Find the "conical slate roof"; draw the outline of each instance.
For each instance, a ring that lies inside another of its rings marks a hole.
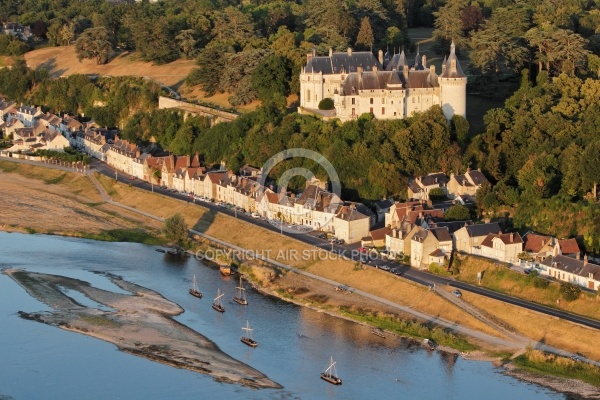
[[[462,70],[459,62],[456,56],[455,51],[455,45],[453,41],[451,45],[451,50],[450,54],[445,62],[445,68],[440,78],[465,78],[466,76]]]

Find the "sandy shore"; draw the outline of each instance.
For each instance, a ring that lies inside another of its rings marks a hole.
[[[251,388],[281,388],[282,386],[271,380],[264,374],[222,352],[216,344],[197,332],[175,321],[171,317],[182,313],[183,309],[155,292],[123,280],[116,276],[106,275],[115,285],[131,293],[131,295],[110,292],[92,287],[88,282],[61,276],[12,269],[8,269],[3,272],[12,278],[32,296],[53,308],[53,312],[33,313],[20,312],[21,317],[98,338],[114,344],[122,351],[162,363],[210,375],[217,381],[240,384]],[[87,307],[76,302],[64,293],[64,289],[78,291],[91,300],[111,309]]]

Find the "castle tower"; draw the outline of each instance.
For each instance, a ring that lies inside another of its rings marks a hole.
[[[455,46],[453,41],[451,47],[451,51],[442,69],[443,71],[438,79],[440,87],[441,97],[441,104],[445,117],[449,120],[455,115],[460,115],[466,118],[466,92],[467,78],[461,68],[455,53]]]

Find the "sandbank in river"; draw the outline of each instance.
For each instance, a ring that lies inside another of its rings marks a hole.
[[[123,280],[119,277],[109,274],[102,274],[117,286],[132,294],[120,294],[92,287],[88,282],[67,277],[15,269],[7,269],[2,271],[19,284],[32,296],[51,307],[55,311],[28,313],[20,311],[21,317],[94,337],[114,344],[122,351],[169,365],[210,375],[217,381],[240,384],[252,388],[283,388],[279,384],[271,380],[263,373],[231,357],[219,349],[216,344],[197,332],[170,318],[185,311],[178,305],[166,299],[156,292]],[[64,293],[65,289],[80,292],[89,299],[110,309],[93,308],[82,305]]]

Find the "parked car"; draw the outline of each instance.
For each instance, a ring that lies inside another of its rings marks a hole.
[[[252,218],[259,219],[260,219],[260,215],[258,213],[254,212],[251,214]]]
[[[376,268],[386,271],[390,271],[390,267],[386,265],[379,265],[377,266],[376,267]]]
[[[361,247],[359,248],[358,249],[359,253],[364,254],[368,251],[367,250],[365,247]]]
[[[325,233],[321,233],[317,235],[318,238],[325,239],[327,238],[327,235]]]
[[[453,291],[453,294],[457,297],[461,297],[462,295],[461,291],[457,289]]]

